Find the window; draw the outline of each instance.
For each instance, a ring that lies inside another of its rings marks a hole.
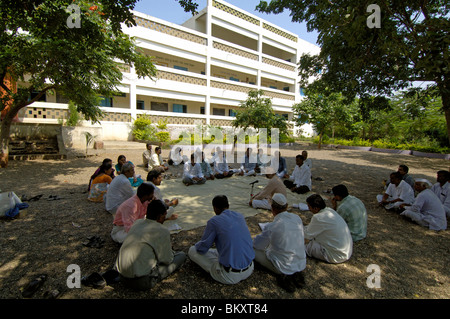
[[[182,113],[187,113],[187,105],[175,104],[173,104],[173,112]]]
[[[200,114],[205,114],[205,107],[203,106],[201,107],[200,108]]]
[[[104,107],[113,107],[113,99],[108,97],[100,96],[100,101],[99,106]]]
[[[183,70],[184,71],[188,71],[188,68],[175,65],[174,64],[174,69]]]
[[[237,78],[232,77],[228,78],[232,81],[240,82],[238,81],[241,81]]]
[[[151,102],[151,110],[158,111],[168,112],[168,103],[156,102]]]
[[[289,92],[290,88],[289,90],[289,87],[283,87],[283,91],[285,91]]]
[[[278,88],[275,86],[270,85],[269,88],[276,89]]]
[[[234,117],[236,116],[236,111],[232,109],[229,109],[229,116]]]
[[[142,110],[146,109],[145,108],[145,102],[142,100],[137,100],[136,103],[136,108]]]
[[[225,116],[225,109],[223,109],[213,108],[213,115]]]

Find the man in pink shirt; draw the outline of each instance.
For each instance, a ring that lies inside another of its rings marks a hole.
[[[148,204],[154,197],[154,186],[148,183],[142,183],[137,190],[137,194],[133,196],[125,201],[118,207],[114,220],[113,224],[113,228],[111,232],[111,236],[113,240],[121,244],[125,239],[131,227],[136,220],[145,218]]]

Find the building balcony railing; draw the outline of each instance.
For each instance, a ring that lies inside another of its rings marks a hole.
[[[142,27],[159,32],[172,36],[203,45],[207,46],[207,38],[185,31],[151,20],[141,17],[135,16],[134,18],[137,25],[138,26]]]
[[[251,50],[246,50],[235,47],[237,46],[228,45],[230,44],[225,44],[223,40],[220,40],[220,42],[216,39],[214,40],[213,41],[213,48],[223,51],[249,59],[258,61],[259,60],[259,56],[255,51],[251,53]]]
[[[204,78],[193,76],[181,74],[179,72],[175,71],[171,72],[172,71],[163,70],[162,68],[164,67],[158,67],[158,71],[157,76],[158,79],[170,80],[173,81],[186,83],[195,85],[206,86],[208,81]]]

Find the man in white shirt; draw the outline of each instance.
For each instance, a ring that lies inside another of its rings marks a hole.
[[[152,154],[152,145],[151,143],[147,143],[146,146],[146,150],[143,152],[142,157],[143,155],[143,160],[144,168],[147,169],[148,169],[148,164],[151,158]]]
[[[412,204],[414,201],[414,191],[409,184],[402,180],[402,175],[398,172],[394,172],[390,174],[390,183],[383,195],[377,195],[377,199],[380,205],[385,207],[387,209],[399,209],[403,203],[408,204]]]
[[[184,164],[183,177],[183,183],[187,186],[195,184],[203,184],[206,182],[206,178],[204,176],[202,172],[201,165],[195,161],[195,153],[191,154],[191,161]]]
[[[444,209],[446,213],[447,218],[450,218],[450,182],[449,184],[450,178],[450,172],[448,171],[442,170],[437,172],[437,183],[434,184],[431,189],[437,196],[440,200],[444,207]]]
[[[311,181],[311,173],[310,169],[304,162],[304,157],[301,155],[296,155],[296,165],[292,174],[293,175],[284,175],[288,179],[284,181],[284,185],[288,188],[293,192],[300,194],[304,194],[310,191],[312,186]]]
[[[255,250],[255,261],[271,271],[278,275],[278,284],[289,292],[294,292],[296,286],[301,287],[304,283],[302,272],[306,267],[306,256],[304,244],[303,223],[299,216],[286,211],[288,205],[286,197],[280,193],[275,193],[272,198],[271,210],[274,217],[273,221],[264,227],[262,233],[256,236],[253,240],[253,246]]]
[[[154,152],[151,157],[150,161],[148,163],[148,170],[156,169],[162,171],[160,172],[164,172],[169,169],[168,165],[163,161],[161,154],[162,151],[160,147],[156,147]]]
[[[315,194],[308,197],[306,200],[309,209],[313,214],[309,225],[304,227],[304,233],[305,239],[309,240],[306,247],[306,254],[311,257],[331,263],[341,263],[347,261],[352,256],[353,242],[350,231],[344,219],[335,211],[331,208],[327,207],[324,201],[320,195]]]
[[[255,168],[256,170],[256,156],[253,158],[251,155],[252,148],[247,148],[244,159],[244,160],[243,164],[242,162],[240,168],[235,170],[234,172],[239,174],[241,176],[247,176],[256,175]]]
[[[427,179],[416,179],[414,186],[414,188],[419,194],[412,205],[403,204],[402,207],[406,209],[399,215],[408,217],[421,226],[427,227],[432,230],[445,230],[447,227],[447,221],[444,208],[440,200],[433,191],[428,188],[431,184]]]
[[[227,178],[233,176],[234,172],[233,171],[229,169],[228,164],[226,158],[225,152],[219,149],[216,154],[215,156],[214,163],[214,172],[215,178],[221,179],[223,178]]]
[[[147,178],[147,182],[155,187],[154,194],[155,199],[161,200],[166,206],[167,212],[167,217],[171,220],[177,219],[179,215],[175,214],[174,215],[174,210],[175,206],[177,206],[179,202],[177,198],[174,198],[170,200],[164,198],[160,189],[158,186],[160,186],[163,178],[162,177],[162,173],[158,170],[152,170],[148,173]]]
[[[110,184],[107,191],[105,198],[105,209],[109,212],[114,216],[118,207],[125,201],[131,197],[135,195],[135,193],[128,178],[133,177],[135,173],[134,165],[130,162],[126,162],[122,167],[120,175],[116,176]]]

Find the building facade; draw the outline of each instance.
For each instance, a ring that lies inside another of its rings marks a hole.
[[[123,80],[120,88],[121,94],[113,97],[104,97],[100,106],[106,115],[97,126],[101,128],[103,140],[127,140],[131,138],[132,121],[146,113],[154,121],[167,120],[169,128],[175,137],[181,131],[194,127],[198,124],[225,127],[230,127],[236,111],[242,101],[246,100],[248,91],[262,89],[267,97],[271,98],[274,112],[293,121],[292,105],[301,101],[302,96],[296,63],[304,52],[316,54],[320,48],[301,39],[296,35],[221,0],[208,0],[206,7],[182,25],[178,25],[134,11],[136,26],[128,28],[124,26],[123,31],[136,39],[138,45],[146,55],[153,56],[158,70],[157,78],[152,79],[138,79],[133,68],[122,64]],[[22,123],[39,123],[56,124],[68,116],[67,100],[57,93],[44,95],[41,100],[20,111],[19,118]],[[307,126],[302,128],[304,134],[311,134],[312,130]],[[91,126],[90,122],[85,122],[84,126]],[[294,135],[299,131],[294,128]]]

